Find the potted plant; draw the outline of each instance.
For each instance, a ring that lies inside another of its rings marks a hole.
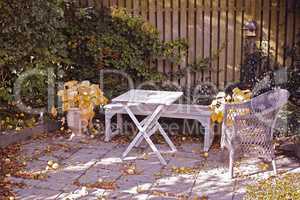
[[[245,102],[250,100],[252,96],[252,92],[249,90],[242,90],[236,87],[230,92],[233,94],[227,94],[226,96],[225,92],[219,92],[216,97],[209,106],[211,113],[211,120],[214,127],[215,132],[220,135],[221,133],[221,125],[224,119],[224,105],[227,104],[232,104]],[[232,123],[231,119],[227,118],[227,125],[229,124],[228,123]]]
[[[83,136],[83,132],[85,132],[93,126],[92,121],[95,115],[94,108],[100,105],[105,105],[108,101],[106,97],[104,97],[103,93],[99,87],[100,85],[92,84],[88,81],[79,82],[75,81],[69,81],[64,84],[64,88],[58,92],[58,96],[62,99],[62,108],[63,112],[67,112],[67,121],[68,125],[72,132],[76,136]]]

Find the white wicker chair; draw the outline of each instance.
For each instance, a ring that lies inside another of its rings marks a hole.
[[[276,168],[274,151],[274,147],[272,142],[273,138],[273,132],[278,112],[283,105],[287,102],[289,95],[289,91],[282,89],[274,89],[251,99],[251,101],[239,104],[226,104],[225,107],[224,118],[222,130],[221,146],[227,148],[229,152],[229,175],[231,179],[233,177],[234,157],[235,153],[241,153],[244,155],[256,156],[272,160],[273,169],[275,174],[277,173]]]

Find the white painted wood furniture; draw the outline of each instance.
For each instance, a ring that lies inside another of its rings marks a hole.
[[[211,131],[211,127],[210,112],[208,106],[199,105],[179,104],[171,104],[161,112],[160,117],[172,118],[187,119],[191,119],[196,120],[201,123],[205,130],[204,135],[204,151],[208,151],[212,143],[213,139],[213,131]],[[113,100],[113,103],[109,104],[105,106],[105,124],[106,128],[105,133],[105,141],[109,141],[114,136],[122,133],[123,123],[122,114],[128,114],[122,103],[118,103]],[[142,115],[146,116],[150,115],[155,108],[155,105],[151,104],[136,104],[130,106],[131,112],[135,115]],[[113,133],[111,127],[111,118],[117,114],[117,128]]]
[[[161,126],[158,121],[160,117],[163,110],[180,98],[183,94],[182,92],[164,91],[142,90],[135,90],[133,89],[113,99],[112,98],[112,102],[119,103],[121,107],[125,109],[127,113],[133,121],[139,131],[122,156],[124,159],[133,147],[139,145],[144,138],[154,153],[156,154],[162,164],[166,165],[166,162],[150,138],[158,129],[174,153],[177,149]],[[141,105],[139,104],[152,105],[153,109],[148,113],[146,118],[139,122],[135,115],[131,110],[131,106]]]

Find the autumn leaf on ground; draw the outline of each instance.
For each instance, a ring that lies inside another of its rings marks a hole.
[[[269,164],[262,162],[264,163],[259,163],[258,166],[259,169],[263,171],[265,171],[269,169]]]
[[[184,194],[177,194],[172,192],[168,192],[157,190],[153,190],[149,192],[151,193],[149,194],[156,196],[168,198],[169,196],[169,198],[173,198],[181,200],[186,200],[188,199],[188,195]]]
[[[31,172],[21,171],[17,173],[16,172],[15,176],[20,178],[27,179],[40,180],[44,180],[48,178],[48,175],[44,172],[40,171],[36,172]]]
[[[79,187],[93,188],[109,190],[116,190],[118,187],[115,181],[103,180],[101,179],[94,183],[87,183],[83,184],[79,182],[79,180],[74,181],[73,184]]]
[[[172,172],[178,174],[191,174],[195,172],[195,169],[190,167],[179,167],[173,166],[172,168]]]
[[[56,108],[53,106],[52,106],[51,110],[51,114],[53,118],[56,118],[58,113]]]
[[[135,164],[127,164],[123,166],[122,169],[121,168],[123,174],[126,175],[134,175],[142,173],[138,171]]]

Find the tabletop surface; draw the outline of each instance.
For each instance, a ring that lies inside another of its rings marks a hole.
[[[148,90],[143,90],[133,89],[113,99],[112,98],[112,102],[134,103],[138,103],[155,104],[162,104],[169,105],[173,103],[183,95],[183,92],[168,91]]]

